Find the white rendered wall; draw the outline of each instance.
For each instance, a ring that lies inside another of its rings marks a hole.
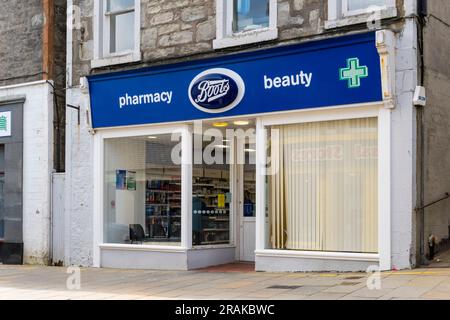
[[[415,262],[415,226],[414,209],[416,205],[416,162],[417,156],[416,139],[416,110],[412,103],[415,86],[417,85],[417,40],[416,25],[413,19],[408,19],[402,32],[397,34],[396,59],[396,106],[391,115],[392,122],[391,129],[392,139],[391,182],[392,219],[391,223],[392,229],[392,269],[403,269],[413,267]]]
[[[82,93],[79,88],[67,89],[67,104],[75,106],[80,106],[80,125],[78,125],[78,110],[66,108],[66,185],[65,209],[66,213],[65,226],[65,263],[66,265],[93,266],[93,138],[89,131],[89,123],[87,109],[89,105],[88,96]]]
[[[23,137],[23,224],[24,258],[24,264],[47,264],[49,260],[50,232],[51,188],[51,175],[53,168],[53,98],[51,85],[43,81],[0,88],[0,99],[5,100],[20,96],[25,97],[23,109],[23,126],[24,130]]]

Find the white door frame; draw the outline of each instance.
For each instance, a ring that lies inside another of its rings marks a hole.
[[[235,179],[234,178],[235,187],[234,191],[236,192],[235,197],[235,215],[236,223],[235,221],[236,239],[236,261],[247,261],[244,257],[244,236],[243,238],[244,231],[243,231],[245,220],[254,220],[256,230],[256,217],[250,218],[244,218],[244,189],[245,187],[244,164],[238,163],[237,160],[240,159],[245,159],[245,141],[239,140],[235,137],[235,147],[236,161],[234,165]],[[256,175],[256,167],[255,169],[255,177]]]

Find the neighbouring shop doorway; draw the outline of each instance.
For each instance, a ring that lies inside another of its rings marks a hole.
[[[0,146],[0,241],[4,241],[5,229],[5,212],[4,197],[5,175],[5,147],[2,143]]]
[[[18,265],[22,264],[24,259],[23,254],[24,249],[23,240],[23,133],[23,99],[0,103],[0,264],[5,264]]]

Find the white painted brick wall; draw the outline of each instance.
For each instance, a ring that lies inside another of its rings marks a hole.
[[[24,130],[23,165],[23,225],[24,259],[25,264],[47,264],[49,256],[50,226],[50,205],[51,173],[53,169],[53,99],[51,86],[43,81],[20,85],[0,88],[0,97],[5,99],[16,96],[25,96],[26,100],[23,107],[24,121],[23,126]]]
[[[413,216],[416,200],[416,110],[412,103],[414,91],[417,81],[417,61],[416,42],[417,36],[415,23],[411,20],[407,20],[404,30],[397,34],[396,57],[396,107],[392,112],[392,122],[391,126],[392,138],[392,160],[391,164],[392,172],[391,194],[392,204],[391,208],[392,224],[392,267],[398,269],[411,268],[415,259],[414,220]]]
[[[67,90],[67,104],[81,107],[81,126],[78,125],[78,115],[76,110],[68,108],[66,112],[67,121],[66,134],[66,193],[65,206],[66,210],[65,229],[65,264],[69,265],[92,266],[93,262],[93,152],[93,139],[88,129],[87,108],[89,104],[87,95],[82,94],[81,89],[76,88]]]

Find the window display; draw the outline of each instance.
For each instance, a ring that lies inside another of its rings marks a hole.
[[[181,241],[181,181],[177,176],[175,179],[167,180],[161,180],[148,176],[146,190],[146,223],[148,238],[154,241]]]
[[[210,165],[202,164],[198,164],[194,165],[193,174],[193,184],[192,188],[193,196],[193,202],[192,206],[193,212],[193,245],[205,245],[230,244],[230,228],[231,206],[232,196],[230,186],[229,144],[225,140],[223,144],[217,144],[212,151],[212,157],[216,159],[220,159],[223,164],[218,163]],[[209,150],[205,142],[203,150],[195,150],[203,155]]]
[[[172,136],[168,134],[148,137],[140,137],[113,139],[105,139],[105,243],[160,245],[180,245],[181,239],[181,167],[173,158],[173,150],[179,142],[178,138],[172,141]]]

